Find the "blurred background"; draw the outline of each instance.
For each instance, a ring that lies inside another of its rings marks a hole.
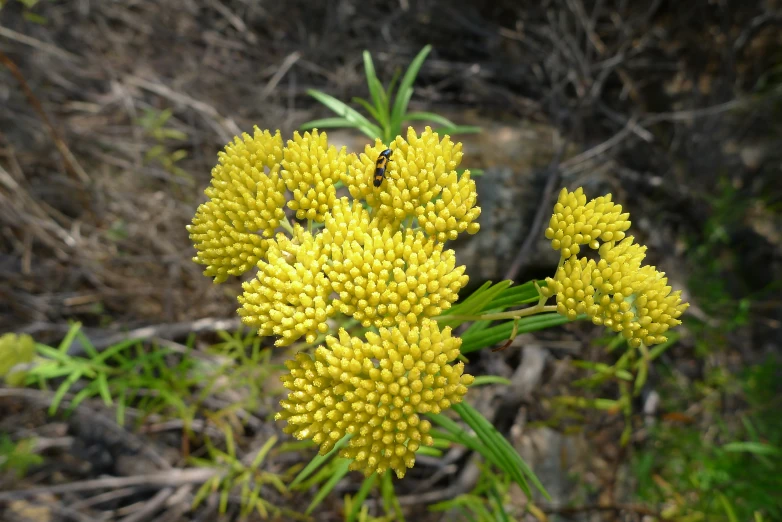
[[[426,44],[433,47],[416,80],[410,109],[431,111],[483,132],[453,136],[464,143],[464,167],[484,170],[477,179],[482,230],[454,246],[474,285],[509,278],[519,282],[552,275],[558,259],[541,234],[560,187],[583,187],[590,198],[610,192],[631,214],[634,235],[650,248],[647,257],[691,303],[678,339],[656,362],[641,393],[634,398],[630,439],[619,444],[627,419],[610,409],[576,406],[561,397],[617,398],[616,383],[582,388],[588,368],[574,360],[611,364],[616,358],[603,331],[583,322],[520,337],[505,351],[474,354],[475,373],[500,375],[513,383],[476,388],[469,398],[521,452],[552,496],[530,512],[525,498],[462,451],[422,460],[395,489],[400,508],[408,520],[466,520],[457,505],[431,506],[473,492],[480,503],[486,480],[500,484],[508,520],[782,520],[781,293],[782,227],[782,6],[781,2],[572,0],[529,2],[295,0],[67,1],[7,0],[0,9],[0,333],[26,334],[55,348],[78,320],[83,335],[66,349],[71,365],[36,387],[0,387],[0,491],[39,487],[37,494],[0,494],[1,520],[237,520],[241,517],[238,492],[223,511],[215,494],[190,509],[206,475],[196,475],[223,458],[208,449],[230,438],[239,458],[251,459],[272,436],[289,443],[272,417],[281,393],[276,374],[287,353],[261,349],[270,343],[241,330],[235,311],[239,280],[216,285],[202,275],[186,232],[221,148],[237,134],[258,127],[281,130],[284,138],[305,122],[332,115],[306,92],[315,88],[344,101],[368,96],[361,52],[370,51],[380,80],[387,84]],[[142,397],[106,400],[82,364],[128,336],[137,338],[138,369],[162,346],[173,377],[163,383],[159,367]],[[292,466],[309,461],[312,449],[284,447],[264,459],[264,472],[288,484]],[[316,508],[315,520],[344,520],[343,496],[356,493],[361,478],[350,475]],[[262,494],[270,505],[302,511],[319,488],[277,489],[272,479]],[[213,360],[220,373],[206,392],[193,377],[189,360]],[[367,139],[351,129],[328,131],[333,142],[361,152]],[[379,495],[369,499],[369,516],[384,515]],[[82,485],[110,475],[124,479],[116,484]],[[294,514],[269,508],[269,519],[290,520]],[[57,398],[60,383],[72,376],[74,385]],[[224,357],[239,349],[247,360]],[[78,407],[66,408],[85,389]]]

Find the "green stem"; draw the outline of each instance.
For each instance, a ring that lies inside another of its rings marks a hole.
[[[280,224],[284,230],[285,229],[288,232],[293,236],[294,234],[294,230],[291,224],[288,220],[286,216],[283,220],[281,220]]]
[[[557,308],[556,305],[537,305],[526,309],[480,315],[445,315],[440,318],[452,320],[451,319],[463,321],[497,320],[510,319],[515,319],[534,315],[546,312],[556,312]]]

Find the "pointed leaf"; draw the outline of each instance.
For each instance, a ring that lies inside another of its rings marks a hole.
[[[313,511],[325,498],[334,488],[337,484],[348,472],[351,461],[349,459],[339,458],[338,463],[334,472],[327,482],[322,486],[315,496],[305,512],[306,515],[310,515]]]
[[[413,91],[412,86],[427,56],[431,50],[431,46],[427,44],[412,61],[400,83],[395,99],[391,114],[391,124],[392,132],[396,132],[395,129],[400,128],[403,115],[407,112],[407,107]]]
[[[311,461],[295,478],[289,487],[293,488],[309,477],[312,473],[345,445],[351,436],[347,435],[335,444],[335,446],[329,452],[324,455],[317,454]]]
[[[362,115],[341,101],[325,93],[315,90],[309,89],[308,94],[313,97],[327,107],[340,116],[345,118],[350,122],[358,124],[357,128],[371,138],[382,138],[382,130],[368,120]]]

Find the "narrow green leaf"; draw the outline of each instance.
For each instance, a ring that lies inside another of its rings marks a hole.
[[[404,517],[398,500],[396,495],[392,480],[391,471],[387,470],[381,477],[381,483],[380,487],[384,505],[386,511],[389,515],[393,512],[395,516],[394,520],[404,522]]]
[[[90,384],[92,385],[87,386],[74,395],[66,411],[69,415],[73,411],[86,399],[95,395],[96,393],[96,389],[95,383]]]
[[[493,464],[508,474],[527,496],[531,496],[531,490],[522,470],[522,466],[517,466],[511,454],[502,443],[500,439],[505,440],[488,422],[481,422],[482,416],[473,408],[463,403],[452,407],[473,430],[481,443],[476,450]]]
[[[260,449],[251,464],[251,469],[256,469],[260,466],[264,459],[271,449],[276,443],[278,439],[276,435],[269,438]]]
[[[416,455],[424,455],[433,457],[438,458],[442,456],[443,452],[435,448],[430,447],[426,446],[420,446],[418,450],[416,451]]]
[[[473,134],[482,132],[482,128],[478,126],[460,125],[453,125],[455,126],[443,127],[439,127],[433,130],[441,135]]]
[[[98,353],[96,349],[87,337],[82,331],[77,331],[76,337],[82,345],[85,352],[89,357],[93,359],[98,357]]]
[[[71,325],[69,330],[66,335],[61,342],[58,347],[59,353],[66,353],[75,338],[81,327],[81,323],[76,322]]]
[[[311,461],[295,478],[289,487],[293,488],[309,477],[312,473],[333,455],[341,449],[346,444],[350,437],[348,434],[335,444],[335,446],[329,452],[324,455],[317,454]]]
[[[117,424],[124,427],[126,405],[127,403],[127,388],[123,385],[121,385],[117,401],[117,407],[116,414]]]
[[[378,111],[382,108],[382,99],[380,91],[378,88],[379,81],[377,77],[371,55],[368,50],[364,50],[363,55],[364,68],[367,81],[368,88],[373,102]],[[380,122],[380,118],[374,118]]]
[[[348,121],[359,124],[357,128],[371,138],[382,138],[382,132],[380,128],[373,124],[362,115],[341,101],[325,93],[311,89],[307,91],[309,95],[313,97],[338,115],[347,119]]]
[[[738,518],[730,502],[722,492],[717,492],[719,498],[726,515],[728,518],[729,522],[738,522]]]
[[[351,461],[348,459],[339,458],[338,463],[334,472],[329,479],[320,489],[315,496],[305,512],[306,515],[310,515],[314,510],[334,488],[337,484],[348,472]]]
[[[492,299],[490,303],[486,305],[484,309],[503,309],[516,306],[520,306],[525,304],[536,303],[540,297],[533,281],[528,282],[517,286],[509,286]]]
[[[725,444],[721,448],[728,452],[745,452],[760,455],[778,455],[782,454],[782,450],[776,447],[764,443],[748,441],[740,441],[738,442],[733,442]]]
[[[395,99],[391,114],[391,127],[394,132],[399,126],[401,129],[401,123],[403,115],[407,112],[407,107],[413,90],[412,86],[427,56],[431,50],[431,45],[426,45],[413,60],[408,68],[401,81]]]
[[[463,301],[453,306],[444,314],[436,318],[440,325],[454,327],[466,321],[459,319],[449,319],[448,315],[477,315],[487,307],[498,296],[513,283],[509,280],[505,280],[493,285],[489,281],[485,283]]]
[[[393,95],[394,91],[397,87],[399,81],[401,77],[401,69],[397,68],[393,73],[392,78],[386,91],[389,103],[390,99]],[[391,108],[388,102],[387,107]]]
[[[393,111],[392,114],[390,124],[390,132],[394,135],[402,135],[402,114],[397,114]],[[402,90],[398,93],[396,101],[406,108],[415,90],[411,88],[406,88],[408,89]]]
[[[377,121],[382,125],[381,116],[377,109],[371,105],[368,101],[359,97],[355,97],[351,100],[360,105]]]
[[[348,516],[348,522],[355,522],[364,502],[375,483],[377,479],[377,474],[373,472],[370,476],[364,479],[359,490],[352,499],[353,503],[351,511]]]
[[[464,402],[452,407],[470,426],[475,431],[477,436],[488,445],[491,446],[497,445],[497,449],[503,456],[509,460],[511,468],[518,468],[526,477],[544,496],[547,500],[551,500],[549,495],[535,474],[509,442],[496,430],[492,424],[468,403]],[[526,484],[526,480],[523,485],[517,482],[522,489]]]
[[[469,386],[473,387],[488,384],[498,384],[509,385],[512,383],[509,379],[498,376],[492,375],[485,375],[481,376],[475,377],[474,382]]]
[[[303,131],[308,131],[313,129],[340,128],[358,128],[360,124],[341,117],[333,117],[329,118],[325,118],[311,121],[301,124],[298,130]]]
[[[497,516],[496,519],[500,522],[512,522],[506,513],[502,499],[498,491],[497,492],[496,484],[492,482],[492,486],[490,487],[488,492],[490,500],[494,500],[496,507],[496,512]]]
[[[377,107],[377,112],[379,117],[378,121],[386,134],[384,136],[384,142],[389,143],[393,137],[390,134],[390,128],[389,124],[391,115],[390,114],[389,101],[386,92],[379,80],[375,80],[376,88],[379,92],[381,97],[381,101],[380,106]]]
[[[513,329],[513,321],[509,321],[486,329],[475,334],[464,334],[462,337],[461,354],[466,354],[496,344],[501,341],[508,339]],[[570,322],[567,318],[556,313],[545,313],[537,315],[523,318],[518,321],[517,335],[527,333],[557,326]],[[587,317],[584,315],[578,317],[577,320]]]
[[[54,415],[59,407],[59,405],[70,388],[82,375],[82,371],[79,369],[69,376],[58,388],[53,398],[49,408],[49,415]]]
[[[638,371],[634,386],[634,394],[638,395],[641,391],[647,380],[650,362],[649,357],[650,354],[648,349],[644,344],[640,344],[639,350],[641,357],[636,365]]]
[[[102,372],[98,374],[96,381],[98,386],[99,392],[103,401],[106,406],[112,406],[113,402],[109,388],[107,378],[105,373]]]

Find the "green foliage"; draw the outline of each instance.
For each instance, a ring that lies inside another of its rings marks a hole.
[[[204,375],[200,370],[197,359],[190,357],[181,357],[169,349],[154,346],[148,351],[139,340],[130,340],[119,343],[99,353],[82,332],[78,323],[73,325],[57,349],[37,343],[36,349],[41,359],[27,374],[26,383],[48,390],[50,381],[55,380],[61,381],[57,388],[49,408],[50,415],[56,413],[67,394],[77,389],[69,401],[68,411],[73,410],[84,400],[99,396],[106,406],[116,406],[117,422],[122,425],[125,421],[125,408],[131,403],[148,414],[156,413],[173,415],[184,420],[186,425],[193,419],[197,406],[185,401],[195,387],[204,381]],[[69,348],[77,338],[85,350],[85,357],[68,354]]]
[[[703,386],[696,393],[678,388],[669,391],[666,407],[673,410],[695,400],[704,400],[710,417],[709,430],[705,436],[698,424],[679,426],[662,423],[651,432],[654,443],[639,451],[633,458],[634,474],[639,479],[638,492],[640,498],[653,503],[672,503],[675,516],[697,517],[701,520],[726,521],[759,519],[782,520],[782,446],[782,417],[779,413],[782,402],[782,362],[771,360],[763,364],[753,367],[737,378],[720,377],[718,386]],[[743,399],[747,403],[738,417],[728,416],[721,406],[723,400],[737,401]]]
[[[215,469],[215,475],[201,485],[193,500],[194,510],[209,494],[219,494],[219,510],[221,514],[226,513],[230,494],[236,489],[240,490],[241,517],[246,517],[256,511],[263,519],[268,518],[270,512],[278,516],[284,514],[297,517],[297,513],[275,506],[260,496],[265,485],[270,485],[282,494],[286,494],[287,490],[280,475],[263,470],[261,466],[271,450],[277,442],[277,436],[270,437],[258,451],[250,463],[245,463],[237,457],[233,431],[227,425],[224,431],[226,446],[225,452],[217,448],[206,438],[206,448],[209,459],[191,458],[191,462],[199,467]]]
[[[408,106],[414,90],[413,84],[431,48],[428,44],[419,52],[410,65],[395,90],[399,78],[396,74],[386,88],[377,77],[373,61],[369,52],[364,50],[363,56],[365,73],[371,101],[361,98],[354,98],[353,101],[365,109],[375,123],[343,102],[323,92],[312,89],[308,91],[310,95],[339,116],[315,120],[302,124],[300,130],[336,128],[355,128],[372,139],[380,139],[388,145],[395,137],[402,134],[402,123],[406,121],[421,120],[428,121],[441,125],[434,130],[442,134],[459,134],[480,132],[480,128],[471,126],[460,126],[437,114],[428,112],[408,112]]]
[[[457,512],[462,514],[466,520],[472,520],[476,522],[509,522],[514,519],[506,512],[505,505],[509,499],[510,481],[508,477],[495,474],[487,467],[483,466],[477,484],[471,492],[462,494],[452,499],[432,505],[429,509],[436,512]]]
[[[491,423],[469,404],[462,403],[451,407],[473,431],[475,435],[470,434],[443,414],[429,414],[429,419],[446,431],[436,433],[440,438],[461,444],[480,454],[489,462],[506,473],[514,482],[518,484],[527,496],[531,497],[532,493],[529,485],[529,481],[548,499],[549,495],[532,470],[523,460],[513,446],[495,429]]]
[[[167,125],[173,114],[170,108],[162,111],[158,111],[151,109],[146,109],[142,117],[138,119],[137,124],[143,128],[146,134],[155,140],[157,144],[146,150],[145,157],[146,162],[156,162],[166,171],[190,183],[194,182],[192,176],[176,164],[187,157],[187,150],[172,148],[171,143],[182,142],[188,139],[187,134]]]
[[[0,472],[11,472],[15,477],[20,478],[25,475],[30,467],[41,465],[43,462],[43,458],[33,452],[35,441],[32,439],[24,439],[15,442],[3,433],[0,437]]]
[[[453,306],[436,319],[439,325],[455,327],[466,322],[472,323],[461,335],[462,340],[461,353],[465,354],[491,346],[516,335],[558,326],[570,322],[567,318],[556,313],[537,313],[528,317],[523,317],[496,323],[499,320],[512,318],[515,313],[511,312],[505,316],[501,314],[508,309],[538,302],[540,309],[530,308],[531,311],[543,312],[541,297],[538,291],[539,282],[533,281],[514,287],[511,281],[507,280],[493,285],[490,281],[485,283],[464,300]]]

